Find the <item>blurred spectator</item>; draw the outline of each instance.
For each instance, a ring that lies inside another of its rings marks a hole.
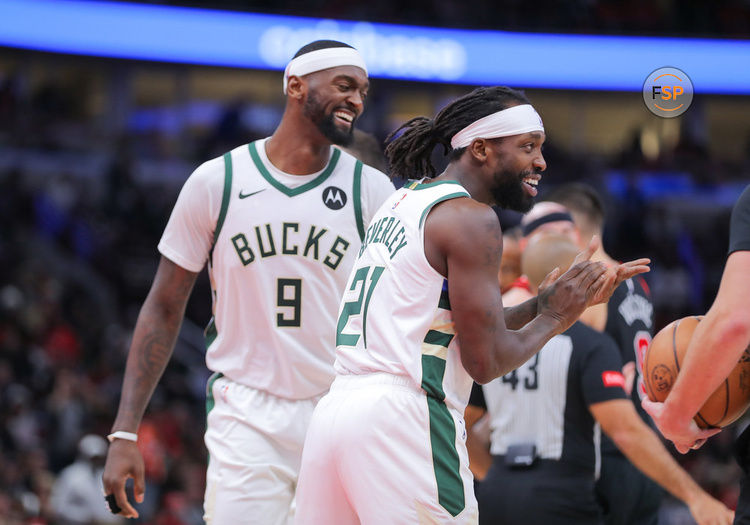
[[[386,173],[388,172],[388,165],[383,150],[382,146],[374,135],[355,128],[354,131],[354,138],[353,142],[350,146],[341,148],[357,158],[364,163]]]
[[[103,495],[103,488],[101,479],[107,448],[107,441],[98,435],[87,434],[78,442],[78,456],[76,461],[62,470],[52,489],[52,511],[57,524],[64,525],[96,525],[124,523],[125,519],[112,514],[107,507]]]

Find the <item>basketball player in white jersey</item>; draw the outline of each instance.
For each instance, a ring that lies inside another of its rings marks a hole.
[[[369,88],[366,66],[358,52],[345,43],[318,40],[302,48],[288,64],[282,81],[287,104],[281,122],[271,137],[241,146],[198,167],[184,185],[158,247],[162,257],[152,288],[141,311],[128,358],[120,406],[113,426],[103,485],[127,518],[139,516],[125,495],[126,478],[134,477],[136,502],[142,501],[144,493],[143,461],[136,444],[138,426],[149,399],[169,359],[188,298],[198,273],[207,263],[213,295],[213,317],[206,331],[208,368],[214,372],[207,389],[208,418],[205,439],[209,454],[204,518],[211,524],[247,523],[286,524],[292,507],[305,432],[314,407],[333,379],[336,313],[343,288],[361,245],[365,225],[394,188],[386,176],[333,145],[348,145]]]
[[[462,417],[474,379],[484,383],[522,364],[551,338],[571,325],[586,306],[605,299],[622,279],[648,270],[643,259],[606,271],[603,265],[587,261],[596,246],[594,242],[577,260],[575,265],[552,284],[554,271],[538,297],[504,312],[497,278],[503,238],[492,204],[527,211],[546,165],[540,150],[545,136],[540,118],[523,94],[507,88],[480,88],[448,105],[433,119],[413,118],[386,150],[395,177],[425,176],[424,180],[411,182],[386,200],[368,227],[362,248],[345,290],[337,324],[336,379],[314,413],[305,445],[298,494],[297,524],[361,524],[477,523],[477,510],[468,463]],[[436,143],[450,152],[450,164],[436,179],[429,158]]]

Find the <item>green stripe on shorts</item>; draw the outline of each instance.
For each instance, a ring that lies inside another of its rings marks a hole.
[[[422,362],[423,377],[421,386],[427,394],[427,399],[429,415],[430,435],[433,465],[438,491],[438,500],[441,506],[455,517],[465,508],[465,499],[463,483],[460,474],[460,463],[455,443],[456,435],[455,423],[447,407],[443,401],[445,395],[442,385],[446,364],[445,360],[433,355],[422,355]]]
[[[206,348],[207,350],[216,338],[218,334],[215,323],[215,319],[213,316],[204,330],[204,339]]]
[[[215,400],[212,389],[215,382],[222,377],[223,377],[223,373],[218,372],[214,372],[209,378],[207,382],[206,391],[206,424],[208,415],[215,406]],[[210,463],[210,454],[208,454],[208,460]]]
[[[455,517],[465,508],[465,499],[463,482],[460,475],[460,463],[455,444],[456,433],[455,424],[446,405],[433,397],[427,396],[429,412],[430,434],[433,464],[438,490],[438,500],[441,506]]]
[[[214,372],[210,377],[207,382],[206,391],[206,414],[210,413],[210,411],[214,408],[215,402],[214,396],[212,390],[214,383],[224,375],[219,372]]]

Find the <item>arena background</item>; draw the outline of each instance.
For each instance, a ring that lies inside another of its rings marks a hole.
[[[17,45],[1,39],[0,56],[0,524],[64,523],[50,495],[62,469],[76,460],[79,439],[87,433],[106,435],[114,418],[131,330],[158,263],[157,243],[182,183],[198,164],[233,147],[271,133],[284,108],[279,69],[255,69],[97,56],[93,53],[51,52],[42,45]],[[545,120],[547,169],[542,182],[543,191],[565,181],[587,181],[601,190],[607,199],[606,249],[616,258],[652,257],[652,271],[647,277],[653,293],[657,329],[680,316],[705,312],[716,291],[725,258],[730,207],[750,178],[750,98],[747,91],[696,93],[691,108],[681,117],[663,120],[649,113],[638,90],[540,88],[518,81],[510,85],[524,89]],[[543,34],[642,36],[713,39],[747,47],[750,37],[750,1],[709,2],[580,0],[524,2],[403,0],[399,2],[282,1],[140,2],[144,5],[207,7],[239,13],[262,13],[391,24]],[[139,433],[147,464],[148,488],[139,523],[200,524],[206,454],[203,444],[205,388],[202,329],[210,317],[209,289],[205,271],[193,294],[173,358],[153,398]],[[412,115],[431,115],[454,96],[467,92],[473,85],[385,78],[372,77],[371,95],[358,126],[380,139]],[[736,502],[738,470],[730,455],[732,439],[743,426],[742,421],[711,440],[700,451],[678,458],[705,488],[731,506]],[[663,524],[692,523],[685,507],[665,497]],[[724,71],[727,80],[750,68],[750,54]],[[17,0],[0,0],[0,35],[7,33],[9,21],[2,13]],[[502,68],[507,56],[489,53],[481,59]],[[525,49],[520,47],[514,60],[524,60]],[[651,70],[644,66],[638,87]],[[508,213],[506,227],[518,218]],[[540,66],[529,59],[529,72]]]

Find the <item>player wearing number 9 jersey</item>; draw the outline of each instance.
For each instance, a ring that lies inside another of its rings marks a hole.
[[[202,165],[191,177],[182,192],[158,248],[164,256],[193,271],[200,270],[199,257],[208,257],[214,316],[206,331],[207,346],[206,364],[214,373],[208,383],[208,426],[205,439],[210,452],[207,479],[206,512],[208,519],[225,516],[232,506],[225,503],[227,479],[239,492],[266,499],[267,523],[283,522],[295,484],[307,422],[316,402],[333,381],[333,338],[337,307],[349,272],[360,247],[365,222],[394,188],[385,176],[337,148],[331,148],[327,164],[320,172],[304,176],[284,174],[267,159],[265,139],[236,148],[225,156]],[[207,210],[217,210],[222,187],[229,201],[225,215],[219,210],[220,227],[212,251],[205,242],[214,220]],[[237,457],[242,457],[243,468],[233,467]],[[200,206],[208,194],[214,203]],[[213,523],[227,523],[223,518]]]
[[[142,460],[134,444],[122,438],[136,432],[141,415],[171,352],[189,293],[199,271],[208,263],[214,315],[206,331],[206,364],[214,373],[207,387],[207,427],[205,439],[209,454],[204,519],[211,525],[245,522],[285,525],[291,515],[305,431],[315,404],[333,380],[336,313],[343,288],[361,244],[365,225],[394,188],[386,176],[336,147],[348,145],[369,87],[365,64],[356,50],[341,42],[319,41],[304,46],[288,64],[283,80],[287,103],[283,119],[271,137],[241,146],[200,166],[186,181],[158,247],[162,257],[155,282],[140,314],[128,360],[122,396],[104,476],[105,491],[114,495],[125,516],[138,516],[125,498],[124,483],[128,476],[135,477],[136,500],[143,498]]]
[[[333,379],[332,341],[338,303],[364,234],[364,222],[394,189],[385,176],[337,148],[331,148],[327,165],[318,173],[302,176],[285,174],[274,167],[266,155],[267,138],[234,149],[224,157],[207,162],[194,173],[185,185],[159,245],[163,255],[192,271],[199,271],[207,256],[213,297],[213,318],[206,331],[208,347],[206,361],[208,368],[233,381],[284,399],[309,399],[324,393]],[[207,238],[215,219],[209,210],[218,210],[223,186],[228,183],[226,190],[229,204],[212,250]],[[206,207],[199,204],[208,196],[215,201]],[[229,169],[233,172],[229,181],[224,178]]]

